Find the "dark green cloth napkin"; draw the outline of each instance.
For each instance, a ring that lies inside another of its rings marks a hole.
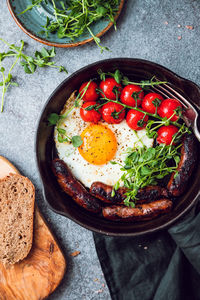
[[[199,205],[185,217],[166,231],[159,232],[146,236],[132,238],[116,237],[109,237],[94,233],[94,239],[97,252],[106,281],[110,290],[112,300],[187,300],[200,299],[200,212]]]

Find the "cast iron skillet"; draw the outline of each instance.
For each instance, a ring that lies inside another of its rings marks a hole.
[[[186,193],[180,198],[175,201],[173,209],[170,213],[149,221],[133,223],[135,222],[118,222],[107,220],[94,214],[90,213],[77,205],[70,197],[64,193],[58,185],[51,169],[52,158],[56,157],[56,152],[53,139],[53,128],[48,126],[47,122],[47,118],[50,113],[60,113],[65,102],[73,91],[79,89],[81,83],[97,76],[97,70],[101,68],[104,72],[113,71],[117,68],[133,80],[149,79],[154,75],[161,80],[165,80],[173,84],[176,88],[180,92],[198,108],[200,107],[200,90],[198,86],[190,81],[184,79],[167,69],[159,65],[149,61],[139,59],[123,58],[115,58],[100,61],[92,64],[81,69],[70,76],[59,85],[49,98],[41,114],[37,130],[36,139],[36,158],[39,171],[43,184],[43,192],[45,201],[53,211],[69,218],[84,227],[90,230],[112,236],[136,236],[153,232],[166,228],[177,220],[192,208],[196,201],[200,192],[199,184],[200,172],[200,159],[197,163],[196,169],[190,179]]]

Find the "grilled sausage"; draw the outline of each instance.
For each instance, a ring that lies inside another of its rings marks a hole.
[[[122,206],[114,206],[104,207],[102,210],[103,216],[107,219],[113,220],[132,221],[140,221],[153,219],[159,215],[167,213],[171,210],[172,206],[172,201],[168,199],[162,199],[146,204],[136,205],[136,207],[134,208]]]
[[[52,168],[53,172],[56,177],[59,184],[64,191],[65,192],[72,197],[75,202],[79,205],[87,210],[92,212],[97,213],[101,210],[101,207],[99,201],[87,191],[83,185],[74,177],[69,168],[65,163],[65,162],[59,159],[55,159],[52,163]]]
[[[90,193],[94,195],[97,198],[106,203],[114,204],[117,203],[123,203],[123,201],[126,197],[125,192],[126,194],[127,189],[122,187],[121,187],[116,191],[114,196],[113,197],[111,196],[112,192],[113,186],[105,184],[101,182],[93,182],[90,188]]]
[[[127,188],[121,187],[116,191],[115,190],[115,195],[112,197],[111,195],[113,187],[111,185],[107,185],[101,182],[95,182],[91,185],[90,192],[90,193],[94,195],[97,198],[106,203],[117,204],[115,203],[122,204],[123,204],[123,201],[126,197],[125,193],[127,192]],[[141,203],[153,201],[155,200],[163,197],[168,198],[168,192],[166,189],[159,186],[148,186],[144,188],[143,188],[138,191],[137,198],[138,198],[137,203]]]
[[[137,203],[152,202],[152,201],[163,198],[169,198],[169,194],[166,188],[165,188],[158,186],[149,186],[139,189],[138,194],[137,192],[137,197],[139,200],[139,202],[137,200]]]
[[[197,159],[197,148],[195,136],[192,134],[186,134],[183,139],[183,143],[181,149],[181,158],[177,168],[178,173],[175,177],[175,172],[172,174],[167,186],[167,188],[171,195],[175,196],[176,197],[182,195],[185,191],[187,187],[187,183],[191,175],[195,165],[195,163]]]

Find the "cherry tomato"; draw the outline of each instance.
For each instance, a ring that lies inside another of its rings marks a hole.
[[[162,100],[163,101],[164,99],[160,94],[156,93],[148,93],[144,98],[142,102],[142,109],[147,112],[154,114],[156,113],[156,104],[158,108],[159,107]]]
[[[141,87],[137,86],[138,85],[129,84],[122,90],[120,100],[121,98],[121,102],[127,105],[134,107],[136,106],[136,100],[137,102],[137,106],[140,106],[141,104],[141,102],[144,97],[144,93]]]
[[[174,99],[165,99],[161,104],[158,109],[158,113],[162,118],[167,117],[169,119],[174,113],[176,108],[180,107],[180,109],[182,109],[182,105],[178,100]],[[178,115],[174,115],[170,120],[172,121],[176,121],[179,117]]]
[[[148,116],[141,112],[134,109],[130,109],[132,110],[129,110],[126,119],[126,121],[129,127],[134,130],[140,130],[146,127],[146,124],[148,120]]]
[[[91,82],[88,87],[82,99],[86,102],[87,101],[96,101],[98,99],[98,95],[96,90],[98,86],[97,85],[95,82],[91,81]],[[79,90],[79,93],[82,95],[83,94],[85,90],[84,89],[87,85],[90,82],[84,82],[81,86]]]
[[[98,123],[98,122],[101,118],[101,110],[100,108],[97,112],[94,108],[90,110],[86,110],[85,108],[86,108],[93,105],[97,104],[98,105],[95,101],[90,101],[92,102],[87,102],[83,103],[82,107],[80,109],[80,115],[83,120],[83,121],[88,122]]]
[[[125,110],[123,106],[117,103],[109,102],[110,103],[106,103],[102,108],[102,116],[105,121],[110,124],[117,124],[119,123],[124,119],[125,115]]]
[[[108,99],[115,100],[116,100],[116,94],[115,89],[119,92],[117,93],[121,93],[122,88],[121,84],[118,84],[115,80],[114,78],[106,78],[105,81],[101,81],[100,85],[99,86],[103,93],[101,93],[101,96],[104,97],[104,94]]]
[[[160,145],[161,143],[163,144],[170,145],[172,141],[172,139],[174,135],[174,134],[178,132],[178,128],[176,126],[172,125],[167,125],[169,126],[164,126],[160,127],[157,133],[158,133],[157,140],[157,141]]]

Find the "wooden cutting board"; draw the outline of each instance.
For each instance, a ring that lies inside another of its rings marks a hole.
[[[32,249],[26,258],[12,266],[5,268],[0,262],[0,300],[40,300],[49,296],[56,288],[58,286],[64,275],[66,267],[66,262],[64,256],[48,226],[38,209],[37,205],[35,205],[34,232]],[[19,173],[17,169],[6,159],[0,155],[0,178],[3,178],[10,173]]]

